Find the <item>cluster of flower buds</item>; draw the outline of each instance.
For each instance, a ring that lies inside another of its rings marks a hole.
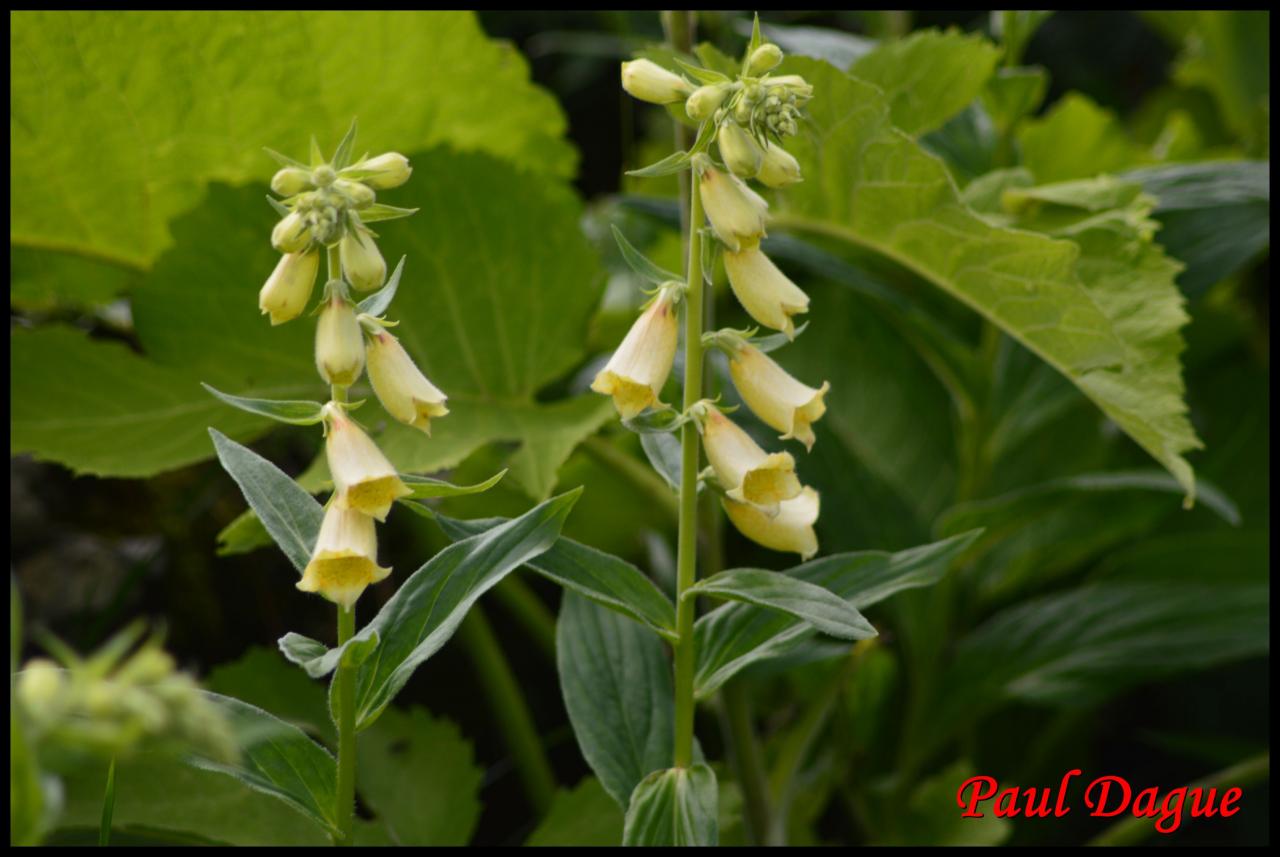
[[[334,393],[321,412],[326,438],[326,456],[335,491],[327,506],[316,546],[297,588],[319,594],[349,610],[366,587],[386,578],[391,570],[378,565],[375,520],[384,521],[393,501],[411,493],[375,442],[347,415],[346,390],[366,373],[376,396],[390,416],[429,435],[431,418],[447,415],[446,396],[424,376],[398,339],[386,330],[396,324],[380,316],[398,285],[400,268],[382,291],[357,305],[351,295],[352,289],[368,293],[387,282],[387,266],[365,222],[406,216],[414,212],[377,203],[376,192],[404,185],[413,171],[404,155],[392,152],[344,164],[354,133],[354,125],[332,160],[323,164],[313,144],[313,165],[308,168],[277,155],[288,163],[272,178],[272,190],[287,198],[274,203],[284,216],[272,231],[272,245],[285,254],[262,290],[259,304],[275,325],[296,318],[307,306],[323,249],[328,259],[328,278],[318,310],[314,358],[318,373]]]
[[[781,49],[760,39],[757,29],[738,77],[681,63],[699,85],[646,59],[622,64],[623,89],[639,99],[664,105],[684,100],[686,115],[702,125],[701,144],[686,154],[710,228],[724,248],[723,258],[731,288],[741,306],[757,323],[795,339],[794,316],[808,312],[809,298],[759,249],[766,232],[769,203],[745,183],[752,179],[777,189],[803,180],[799,162],[783,148],[783,139],[798,133],[802,107],[812,98],[813,88],[799,75],[771,75],[784,58]],[[728,517],[742,533],[763,546],[811,557],[818,549],[813,526],[819,513],[819,493],[799,482],[790,453],[768,453],[710,401],[697,403],[686,417],[695,420]],[[823,415],[829,383],[815,389],[796,380],[750,341],[748,333],[727,330],[705,335],[704,343],[721,348],[729,358],[731,376],[743,401],[763,422],[781,433],[780,439],[798,439],[809,451],[814,443],[812,424]],[[658,394],[669,373],[675,346],[676,320],[660,299],[654,299],[591,387],[613,396],[620,414],[629,419],[647,407],[662,407]],[[714,139],[722,164],[716,164],[706,150]]]
[[[16,677],[15,694],[25,713],[34,737],[66,752],[95,754],[114,758],[137,750],[171,744],[181,749],[198,748],[202,753],[229,762],[237,757],[236,743],[225,719],[188,674],[177,672],[172,658],[160,648],[159,638],[153,637],[131,655],[129,651],[144,631],[139,623],[122,632],[89,658],[80,658],[60,643],[54,649],[61,663],[43,658],[32,659]]]

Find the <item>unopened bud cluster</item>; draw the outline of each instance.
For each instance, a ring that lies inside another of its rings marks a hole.
[[[375,394],[390,416],[429,435],[431,418],[447,415],[446,396],[424,376],[397,338],[386,330],[397,323],[361,311],[351,291],[370,292],[383,286],[387,279],[387,265],[360,213],[376,212],[381,219],[410,215],[412,211],[378,205],[377,192],[402,186],[413,172],[405,156],[391,152],[350,164],[322,163],[308,168],[285,166],[272,177],[272,190],[286,198],[278,204],[286,213],[272,231],[272,245],[285,254],[260,293],[260,307],[276,325],[299,317],[309,301],[323,251],[327,256],[328,277],[319,306],[315,342],[315,363],[318,374],[331,388],[331,400],[323,409],[327,461],[334,487],[310,561],[296,587],[321,595],[349,610],[366,587],[388,577],[390,569],[378,565],[375,521],[384,521],[393,501],[411,493],[386,456],[347,412],[346,391],[367,372]]]
[[[713,234],[724,247],[724,262],[731,288],[740,305],[758,324],[795,338],[794,316],[808,312],[809,298],[759,249],[766,232],[769,204],[745,182],[751,178],[776,189],[802,181],[800,164],[783,146],[784,139],[798,133],[804,106],[813,96],[813,87],[798,75],[772,75],[784,57],[778,46],[761,42],[752,49],[736,78],[694,68],[704,83],[698,86],[646,59],[622,63],[623,89],[639,99],[665,105],[684,99],[686,114],[701,124],[712,123],[715,135],[699,134],[699,140],[714,138],[721,164],[701,149],[688,153],[696,188]],[[728,517],[743,534],[766,547],[812,557],[818,546],[813,526],[819,513],[819,493],[799,483],[793,457],[787,452],[768,453],[714,405],[703,401],[687,415],[696,421]],[[745,337],[722,331],[708,340],[728,354],[732,379],[743,401],[766,424],[810,450],[815,440],[811,425],[824,414],[828,383],[814,389],[795,379]],[[613,396],[620,415],[629,419],[647,407],[660,406],[659,393],[669,374],[675,349],[676,319],[660,300],[655,300],[638,320],[591,388]]]
[[[15,679],[15,697],[24,710],[32,736],[66,750],[115,757],[166,742],[193,748],[223,761],[235,760],[237,750],[231,731],[221,712],[203,695],[190,675],[176,671],[172,658],[153,639],[129,657],[121,653],[131,641],[123,635],[86,660],[70,657],[62,664],[39,657],[28,662]]]

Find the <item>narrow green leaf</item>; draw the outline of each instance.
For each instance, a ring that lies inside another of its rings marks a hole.
[[[233,698],[205,692],[212,702],[221,708],[228,718],[240,745],[242,756],[238,763],[230,764],[200,756],[187,757],[188,763],[198,768],[231,776],[252,788],[281,800],[331,832],[337,833],[334,811],[336,807],[335,785],[336,763],[332,755],[297,728],[256,707]]]
[[[634,417],[622,421],[623,425],[631,431],[641,435],[650,434],[668,434],[679,430],[683,425],[689,421],[689,416],[674,408],[651,408]]]
[[[646,575],[633,565],[617,557],[562,536],[551,548],[528,563],[531,569],[556,583],[593,601],[645,625],[661,636],[673,640],[675,636],[675,607]],[[503,522],[500,518],[464,521],[438,515],[436,519],[448,537],[457,540],[484,533]]]
[[[760,27],[759,16],[756,12],[753,17],[752,29],[749,41],[745,51],[742,66],[742,74],[747,75],[749,71],[750,59],[755,50],[761,46],[764,42]]]
[[[303,572],[309,560],[323,517],[323,507],[305,490],[273,464],[247,448],[229,439],[215,429],[209,428],[220,462],[237,483],[250,506],[258,515],[266,529],[298,571]]]
[[[677,151],[655,163],[645,167],[627,171],[627,175],[639,177],[659,177],[673,174],[683,171],[689,167],[691,156],[689,152],[683,151]]]
[[[347,643],[315,657],[316,645],[290,633],[280,643],[287,656],[299,655],[300,665],[316,678],[332,671],[348,649],[368,650],[377,639],[375,656],[363,661],[356,676],[357,728],[362,730],[372,724],[412,675],[413,671],[447,643],[472,605],[501,579],[553,545],[567,516],[583,490],[579,488],[542,503],[526,513],[483,534],[454,543],[427,562],[406,580],[376,616]]]
[[[423,476],[405,475],[401,478],[413,493],[409,496],[415,499],[424,499],[461,496],[483,493],[498,484],[508,471],[504,469],[488,479],[476,484],[464,486],[455,485],[446,481]]]
[[[685,598],[706,595],[747,603],[782,612],[802,620],[823,632],[844,639],[856,640],[877,636],[877,631],[850,603],[825,588],[782,573],[758,569],[743,568],[724,571],[702,580],[685,590],[681,597]]]
[[[641,446],[654,470],[675,490],[679,490],[681,478],[681,443],[674,435],[667,433],[641,433],[640,438]]]
[[[751,339],[749,343],[759,350],[765,353],[769,353],[793,342],[808,328],[810,322],[807,321],[795,328],[793,336],[788,337],[784,332]]]
[[[357,307],[358,313],[366,314],[376,317],[381,317],[386,313],[395,295],[400,282],[407,256],[402,256],[399,262],[384,286],[372,295],[360,301]]]
[[[270,157],[278,162],[281,166],[298,168],[306,170],[310,169],[307,165],[264,145],[263,149]]]
[[[359,211],[359,217],[362,223],[369,223],[406,218],[416,213],[421,209],[398,207],[376,202]]]
[[[951,561],[972,544],[981,531],[974,531],[895,553],[872,551],[841,554],[815,560],[781,573],[831,591],[860,611],[902,590],[932,585],[942,577]],[[699,698],[706,698],[737,672],[755,662],[788,653],[815,634],[815,629],[807,622],[788,614],[747,604],[727,604],[706,614],[694,625],[697,644],[696,692]]]
[[[661,268],[653,263],[636,249],[627,239],[616,225],[612,225],[612,231],[616,242],[627,264],[639,275],[655,285],[661,285],[667,282],[682,280],[680,276]]]
[[[346,133],[341,140],[330,163],[334,170],[340,170],[350,163],[353,146],[357,131],[357,119],[353,117],[352,121]]]
[[[729,82],[731,78],[723,73],[686,62],[678,57],[671,57],[676,65],[686,73],[703,84],[712,84]]]
[[[626,816],[623,838],[623,845],[658,846],[718,846],[718,794],[715,774],[707,765],[700,764],[687,768],[673,768],[653,772],[638,785],[631,797]]]
[[[314,425],[322,421],[323,404],[312,401],[287,401],[242,397],[224,393],[206,383],[202,383],[203,387],[213,395],[224,402],[247,412],[271,418],[280,422],[295,425]]]

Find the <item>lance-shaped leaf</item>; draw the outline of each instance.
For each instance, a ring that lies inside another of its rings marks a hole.
[[[384,286],[372,295],[359,302],[357,309],[359,313],[379,317],[384,315],[388,309],[396,293],[403,271],[407,256],[402,256],[399,262]]]
[[[201,383],[203,387],[210,393],[224,402],[247,412],[268,417],[277,421],[294,425],[315,425],[323,419],[323,406],[319,402],[293,400],[289,401],[242,397],[224,393],[209,385]]]
[[[250,450],[210,428],[210,432],[220,462],[240,487],[246,499],[266,530],[301,574],[310,559],[323,517],[323,507],[305,490],[273,464]]]
[[[204,692],[228,717],[240,745],[241,759],[232,764],[202,756],[191,756],[186,760],[196,767],[229,775],[257,790],[283,801],[335,834],[338,828],[334,815],[336,804],[336,763],[332,755],[297,728],[258,708],[231,697]]]
[[[681,475],[681,442],[671,433],[641,433],[640,438],[641,446],[654,470],[676,491],[680,489]]]
[[[405,475],[400,478],[412,492],[410,499],[427,499],[470,495],[484,492],[495,486],[509,472],[505,469],[488,479],[472,485],[456,485],[446,481],[423,476]]]
[[[902,590],[931,585],[941,578],[951,561],[975,540],[981,531],[974,531],[895,553],[872,551],[841,554],[810,561],[780,574],[829,590],[858,609],[864,609]],[[792,615],[748,604],[727,604],[701,617],[695,625],[697,656],[695,686],[698,697],[705,698],[740,670],[754,662],[786,654],[817,632],[810,623]]]
[[[374,203],[359,211],[360,220],[365,223],[370,223],[398,219],[408,217],[418,212],[418,208],[404,208],[378,203]]]
[[[581,753],[614,800],[624,809],[634,789],[648,773],[670,764],[673,751],[673,694],[670,664],[660,641],[643,628],[568,591],[562,601],[556,636],[557,666],[563,698]]]
[[[822,632],[844,639],[857,640],[876,636],[878,632],[850,603],[823,587],[786,574],[760,569],[743,568],[724,571],[696,583],[682,594],[681,598],[705,595],[741,602],[779,611],[806,622]]]
[[[623,420],[622,424],[630,430],[638,434],[672,433],[678,430],[691,418],[686,414],[675,408],[668,407],[664,408],[651,408],[632,418]]]
[[[579,488],[543,502],[525,514],[484,533],[456,543],[443,550],[411,575],[371,621],[344,645],[319,654],[318,649],[303,642],[303,650],[309,657],[300,663],[314,678],[331,672],[347,650],[368,648],[374,636],[380,640],[359,666],[356,683],[357,729],[371,725],[418,668],[447,642],[477,599],[511,572],[550,547],[558,537],[563,523],[583,490]],[[287,635],[280,644],[287,656],[298,651],[299,635]]]
[[[823,95],[808,105],[810,122],[789,147],[808,175],[821,175],[824,181],[802,183],[786,189],[773,227],[805,229],[854,244],[893,260],[974,309],[1071,380],[1129,435],[1178,479],[1190,499],[1194,494],[1194,474],[1182,455],[1199,444],[1186,416],[1179,356],[1182,344],[1178,330],[1185,321],[1169,269],[1151,254],[1150,232],[1132,237],[1102,230],[1053,238],[1023,229],[1002,228],[977,215],[963,204],[945,165],[892,125],[885,97],[876,88],[823,63],[792,57],[781,67],[785,73],[800,73]],[[1156,320],[1135,308],[1157,306]]]
[[[675,609],[672,603],[645,574],[633,565],[617,557],[562,536],[549,550],[529,561],[529,567],[556,583],[646,626],[669,640],[675,640]],[[480,534],[504,522],[499,518],[464,521],[438,515],[436,520],[449,538],[457,540]]]
[[[623,845],[658,846],[718,846],[718,794],[715,774],[707,765],[700,764],[687,768],[674,768],[652,772],[633,792],[626,816],[623,838]]]
[[[639,275],[655,285],[660,285],[672,281],[682,281],[682,277],[659,267],[637,250],[625,237],[619,228],[615,224],[612,229],[615,240],[626,263]]]

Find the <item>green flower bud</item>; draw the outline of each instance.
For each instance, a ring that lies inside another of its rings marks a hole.
[[[763,153],[760,147],[750,135],[733,121],[728,121],[720,126],[717,135],[717,141],[721,157],[728,168],[736,175],[743,178],[751,178],[757,175],[761,168]]]
[[[731,90],[733,84],[727,83],[705,85],[698,88],[687,100],[685,104],[686,112],[690,119],[699,122],[703,121],[712,116],[719,108]]]
[[[668,104],[687,98],[692,92],[692,86],[683,78],[646,59],[641,59],[621,63],[622,87],[632,96],[644,101],[657,104]]]
[[[762,44],[752,54],[748,63],[748,73],[753,76],[764,74],[777,66],[783,59],[783,52],[775,44]]]
[[[352,306],[340,295],[334,294],[322,311],[318,322],[315,344],[316,365],[321,378],[331,385],[349,386],[359,379],[365,364],[365,351],[363,337]]]
[[[333,188],[343,195],[356,209],[363,209],[374,203],[376,196],[371,188],[361,182],[339,179],[334,183]]]
[[[332,167],[326,164],[314,168],[311,174],[312,181],[318,188],[325,188],[332,184],[336,178],[336,174]]]
[[[281,253],[295,253],[303,250],[308,246],[311,237],[307,218],[297,211],[293,211],[277,223],[273,230],[271,238],[272,245]]]
[[[369,291],[379,288],[386,279],[386,263],[371,236],[357,228],[348,228],[340,242],[340,254],[342,267],[348,281],[352,286],[361,291]]]
[[[761,167],[756,178],[764,184],[770,187],[782,187],[802,181],[801,170],[798,161],[784,149],[770,141],[766,147]]]
[[[391,189],[400,186],[407,182],[412,172],[408,159],[402,154],[395,152],[388,152],[354,165],[350,169],[370,174],[359,180],[372,188],[378,190]]]
[[[278,171],[271,180],[271,188],[277,194],[288,197],[300,193],[313,187],[311,173],[304,169],[293,167],[285,167]]]

